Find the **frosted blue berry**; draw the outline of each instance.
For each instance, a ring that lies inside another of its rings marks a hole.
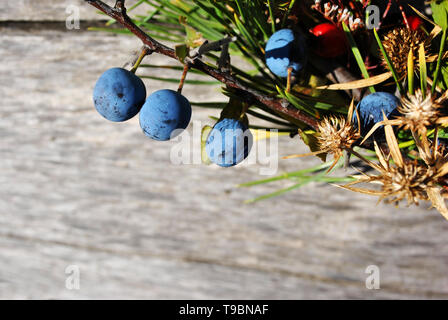
[[[302,36],[295,34],[291,29],[281,29],[273,34],[268,41],[265,48],[265,53],[266,63],[271,72],[278,76],[283,78],[287,77],[289,67],[292,67],[292,74],[294,75],[303,68],[306,61],[306,55],[305,42]]]
[[[206,152],[210,160],[214,163],[222,167],[231,167],[243,161],[248,155],[253,143],[253,138],[251,133],[246,124],[235,119],[226,118],[216,123],[206,140]]]
[[[139,114],[140,125],[145,135],[155,140],[165,141],[176,136],[182,132],[175,129],[185,129],[188,125],[190,121],[192,112],[191,106],[188,100],[181,94],[173,90],[163,89],[155,92],[150,95],[144,104]]]
[[[400,102],[398,98],[392,94],[385,92],[375,92],[377,93],[372,93],[363,98],[358,105],[357,108],[360,118],[361,127],[361,131],[362,135],[367,134],[372,127],[377,123],[383,121],[383,110],[388,119],[390,119],[398,113],[396,109]],[[354,125],[357,126],[358,122],[356,118],[356,114],[354,114],[353,119]]]
[[[111,68],[102,74],[96,83],[93,93],[94,104],[97,111],[105,118],[111,121],[118,122],[125,121],[135,116],[139,111],[145,101],[146,95],[146,90],[144,84],[141,79],[131,72],[121,68]]]

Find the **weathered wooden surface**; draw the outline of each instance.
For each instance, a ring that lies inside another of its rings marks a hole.
[[[2,0],[0,4],[0,21],[65,21],[68,15],[74,14],[73,7],[79,8],[79,15],[81,20],[103,20],[108,17],[98,14],[96,10],[93,10],[90,6],[86,5],[84,0]],[[129,7],[136,3],[138,0],[127,0],[126,2]],[[140,13],[144,13],[143,9],[147,10],[143,6],[136,10]],[[105,2],[114,5],[114,0],[106,0]]]
[[[257,179],[260,166],[239,167],[231,169],[193,165],[176,166],[169,163],[169,153],[173,144],[150,141],[141,134],[137,118],[122,124],[107,123],[93,110],[91,92],[96,78],[109,67],[122,65],[130,51],[139,47],[139,42],[131,38],[78,31],[24,30],[2,27],[0,42],[0,165],[0,298],[120,298],[179,299],[220,298],[246,299],[257,298],[291,299],[304,298],[448,298],[448,224],[437,212],[415,207],[398,209],[377,203],[375,199],[324,185],[311,185],[271,200],[243,206],[243,201],[286,186],[280,183],[245,189],[234,188],[239,183]],[[194,101],[214,101],[224,99],[217,88],[185,86],[185,95]],[[365,268],[370,265],[379,265],[381,273],[381,290],[367,290]],[[78,265],[81,273],[81,290],[67,290],[65,268],[70,265]],[[297,139],[281,138],[279,147],[281,155],[306,151]],[[317,161],[310,159],[280,161],[279,173],[307,167]],[[193,119],[213,123],[206,117],[217,114],[216,110],[195,109]],[[148,91],[176,85],[147,81]],[[164,57],[151,57],[153,63],[166,63]]]

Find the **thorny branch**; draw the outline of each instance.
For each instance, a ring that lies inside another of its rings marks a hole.
[[[241,92],[241,98],[249,103],[260,103],[282,115],[285,115],[298,120],[317,130],[317,120],[308,115],[289,104],[288,100],[270,97],[265,95],[242,84],[234,77],[230,74],[210,66],[206,64],[199,59],[189,60],[189,67],[199,70],[223,83],[227,86],[235,89]],[[108,15],[130,31],[140,39],[144,45],[148,46],[152,51],[172,58],[178,60],[174,50],[153,39],[137,26],[132,21],[126,13],[125,0],[117,0],[114,8],[99,0],[84,0],[88,3]]]

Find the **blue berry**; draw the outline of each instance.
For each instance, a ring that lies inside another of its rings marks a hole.
[[[216,123],[206,140],[206,151],[208,156],[212,162],[222,167],[231,167],[243,161],[248,155],[253,143],[253,138],[251,133],[246,124],[235,119],[226,118]]]
[[[265,53],[266,63],[269,69],[276,75],[283,78],[287,77],[288,68],[292,66],[292,74],[294,75],[303,68],[306,61],[306,51],[303,37],[297,34],[294,34],[292,30],[288,29],[281,29],[273,34],[268,41],[265,48]]]
[[[173,90],[163,89],[155,92],[150,95],[144,104],[140,112],[140,125],[145,135],[155,140],[164,141],[174,137],[180,133],[180,131],[172,132],[178,129],[185,129],[188,125],[190,121],[192,112],[191,106],[188,100],[181,94]]]
[[[94,104],[97,111],[105,118],[111,121],[118,122],[125,121],[135,116],[140,110],[146,98],[146,90],[144,84],[141,79],[131,72],[121,68],[111,68],[102,74],[96,83],[93,94]]]
[[[383,110],[388,119],[398,114],[396,108],[400,103],[399,99],[395,96],[389,93],[385,92],[375,92],[377,93],[372,93],[362,99],[358,105],[357,108],[360,118],[361,127],[361,131],[362,135],[367,134],[372,127],[377,123],[383,120]],[[353,122],[356,127],[358,123],[356,117],[356,113],[353,116]]]

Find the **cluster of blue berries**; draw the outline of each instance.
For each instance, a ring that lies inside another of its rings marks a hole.
[[[177,129],[183,130],[188,126],[191,116],[191,106],[187,99],[178,92],[170,90],[159,90],[153,93],[146,100],[146,89],[142,80],[133,73],[125,69],[119,68],[112,68],[103,73],[96,83],[93,94],[95,108],[102,116],[108,120],[116,122],[120,122],[128,120],[140,112],[139,118],[141,127],[145,135],[155,140],[164,141],[168,140],[176,134]]]
[[[160,141],[167,141],[181,133],[189,124],[192,112],[190,103],[183,95],[175,91],[166,89],[155,91],[146,100],[146,89],[142,80],[132,72],[122,68],[111,68],[102,74],[95,85],[93,96],[95,108],[102,116],[108,120],[116,122],[122,122],[130,119],[139,113],[139,122],[144,134],[152,139]],[[225,118],[215,124],[206,141],[206,151],[211,161],[220,166],[225,167],[233,166],[241,162],[248,156],[252,143],[252,136],[247,126],[241,120]]]
[[[306,65],[306,44],[302,35],[294,33],[291,29],[281,29],[273,34],[269,39],[265,48],[265,52],[266,64],[272,73],[282,78],[287,78],[289,68],[291,71],[291,75],[296,75]],[[362,135],[367,134],[372,127],[377,123],[383,120],[383,112],[389,119],[398,114],[397,109],[401,101],[395,96],[386,92],[377,92],[364,97],[360,102],[357,107],[360,118],[361,130]],[[356,114],[354,114],[353,123],[357,126]],[[378,133],[381,135],[381,131]]]
[[[189,124],[192,112],[190,103],[181,93],[166,89],[156,91],[146,98],[146,89],[142,80],[132,72],[122,68],[111,68],[102,74],[95,86],[93,94],[95,108],[103,117],[111,121],[118,122],[126,121],[139,114],[139,122],[144,134],[152,139],[160,141],[167,141],[181,133]],[[239,118],[238,119],[226,117],[219,120],[212,129],[207,138],[205,147],[207,155],[212,162],[223,167],[229,167],[234,166],[247,158],[253,143],[253,138],[247,124]],[[296,75],[306,65],[306,48],[304,38],[289,29],[283,29],[274,33],[267,42],[265,53],[267,67],[278,76],[284,78],[289,74]],[[382,120],[382,111],[389,117],[395,113],[399,101],[394,95],[384,92],[380,92],[367,95],[358,105],[362,133],[366,134],[374,124]],[[353,122],[357,125],[357,119]]]

